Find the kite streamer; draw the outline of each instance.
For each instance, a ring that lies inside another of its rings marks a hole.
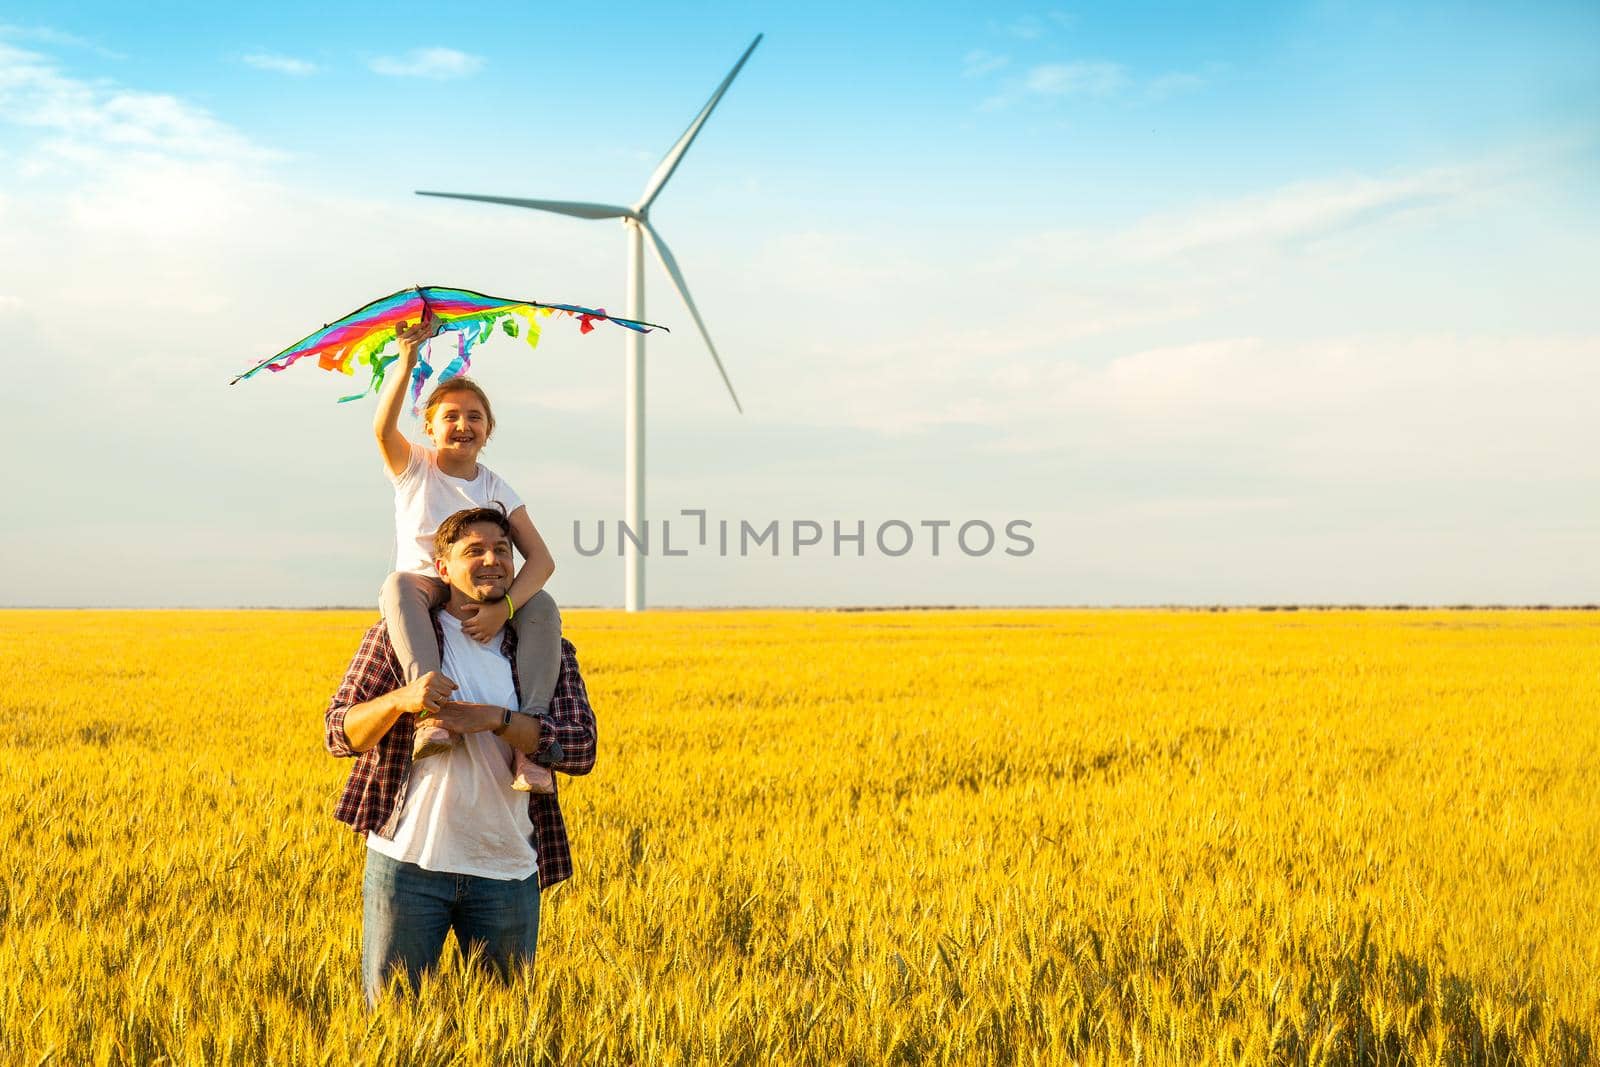
[[[427,342],[426,355],[434,358],[449,357],[437,379],[442,382],[468,372],[473,348],[498,330],[511,337],[523,336],[530,347],[537,347],[541,334],[541,320],[558,312],[578,319],[581,333],[591,333],[596,322],[608,321],[643,334],[662,326],[608,315],[603,309],[493,297],[468,290],[433,286],[407,288],[375,301],[330,324],[236,376],[229,384],[248,379],[264,369],[276,373],[307,357],[316,356],[319,367],[353,376],[358,366],[370,368],[370,382],[364,391],[340,398],[342,404],[381,390],[387,368],[399,358],[396,332],[401,322],[414,323],[430,317],[441,324],[440,332]],[[421,352],[411,380],[413,411],[434,369]]]

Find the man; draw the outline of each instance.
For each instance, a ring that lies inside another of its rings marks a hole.
[[[570,852],[556,794],[512,790],[512,749],[569,775],[587,774],[594,764],[598,734],[572,644],[563,639],[560,676],[544,717],[521,714],[515,665],[515,630],[508,625],[485,645],[464,634],[461,623],[482,605],[503,600],[514,573],[509,523],[500,510],[480,508],[456,512],[440,526],[435,539],[435,566],[448,587],[448,600],[434,615],[444,667],[407,684],[383,622],[370,627],[325,715],[325,743],[332,756],[357,758],[334,814],[366,837],[362,979],[369,1004],[376,1004],[390,970],[403,969],[413,990],[422,971],[438,963],[448,931],[454,929],[464,955],[480,945],[485,963],[506,976],[517,961],[535,958],[541,890],[572,875]],[[463,736],[456,748],[412,765],[412,739],[419,714]]]

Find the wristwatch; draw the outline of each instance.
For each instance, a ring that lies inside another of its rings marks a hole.
[[[503,717],[501,725],[493,729],[491,732],[498,736],[503,735],[504,731],[508,728],[512,720],[512,710],[506,707],[503,711]]]

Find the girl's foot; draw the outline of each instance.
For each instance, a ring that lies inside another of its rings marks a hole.
[[[514,752],[512,769],[513,773],[512,788],[519,791],[543,794],[555,793],[553,774],[550,769],[535,762],[522,752]]]
[[[440,726],[419,726],[415,731],[412,757],[413,761],[449,751],[454,747],[457,739],[451,732]]]

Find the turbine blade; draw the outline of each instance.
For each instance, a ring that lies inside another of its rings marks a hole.
[[[640,216],[646,213],[666,182],[671,176],[703,125],[746,61],[765,35],[758,34],[683,134],[671,148],[649,180],[644,193],[634,209]]]
[[[671,279],[707,345],[711,355],[737,410],[742,414],[742,407],[703,321],[689,293],[686,283],[674,258],[660,236],[648,223],[641,220],[641,224],[655,253]]]
[[[424,191],[417,191],[417,195],[468,200],[522,207],[588,219],[624,218],[635,217],[635,212],[628,207],[581,202],[529,199],[482,195]]]

